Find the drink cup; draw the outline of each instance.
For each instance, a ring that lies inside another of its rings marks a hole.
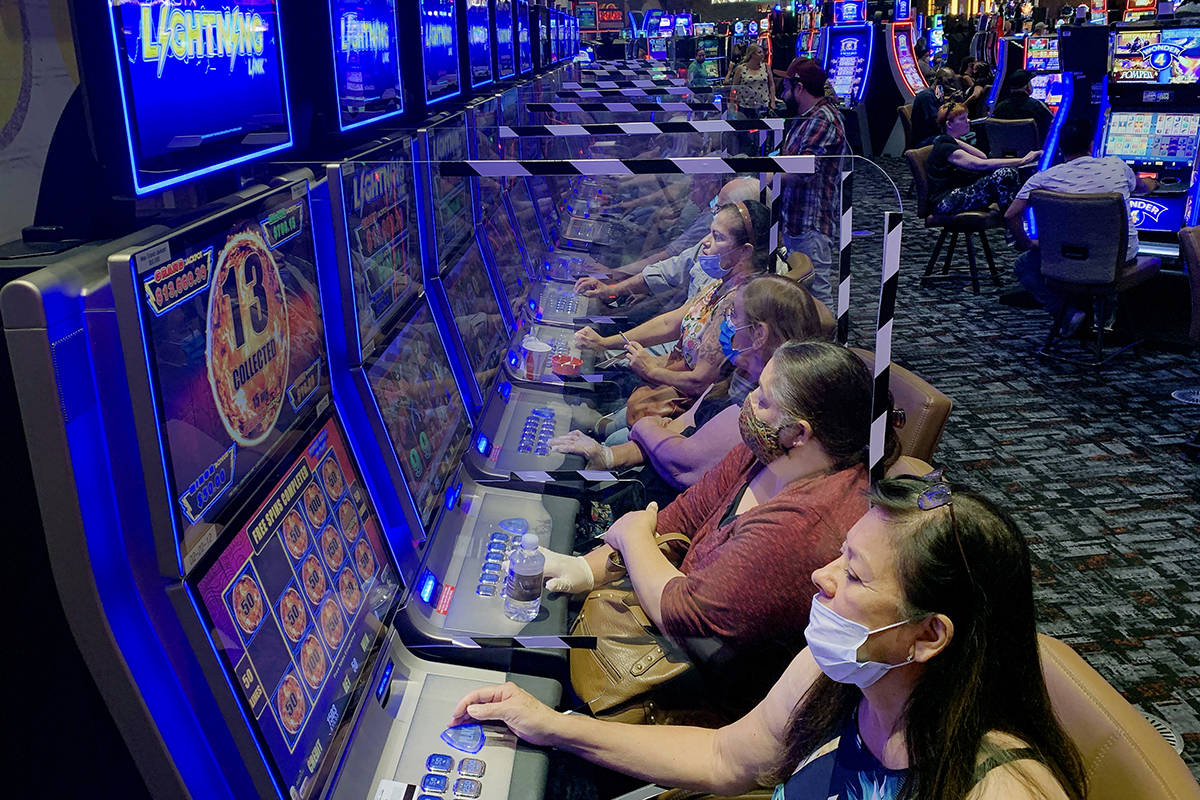
[[[525,357],[525,373],[527,379],[537,379],[542,375],[551,350],[550,345],[538,339],[527,339],[522,343]]]

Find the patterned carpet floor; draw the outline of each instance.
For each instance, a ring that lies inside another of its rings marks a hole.
[[[997,288],[985,279],[982,295],[973,295],[965,279],[946,279],[922,288],[919,280],[936,238],[914,215],[907,168],[899,159],[882,158],[878,163],[899,187],[906,212],[893,350],[894,360],[915,371],[952,398],[955,404],[935,457],[953,479],[972,485],[1008,507],[1022,526],[1033,550],[1040,630],[1067,642],[1139,709],[1166,722],[1184,741],[1184,759],[1200,777],[1200,586],[1200,465],[1185,459],[1183,445],[1200,425],[1200,406],[1181,405],[1170,397],[1174,389],[1200,386],[1197,356],[1154,341],[1117,357],[1099,372],[1036,357],[1050,324],[1046,313],[1002,304],[999,296],[1019,288],[1011,274],[1013,254],[996,231],[991,237],[1004,284]],[[870,348],[878,290],[883,210],[896,209],[896,195],[873,166],[863,164],[856,172],[852,294],[853,343]]]

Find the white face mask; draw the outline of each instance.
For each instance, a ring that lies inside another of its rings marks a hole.
[[[818,595],[813,596],[810,611],[810,620],[805,632],[807,645],[821,671],[834,682],[854,684],[861,689],[869,687],[891,670],[912,663],[912,658],[898,664],[891,665],[873,661],[857,662],[857,651],[871,635],[905,624],[909,619],[871,630],[859,623],[846,619],[818,601]]]

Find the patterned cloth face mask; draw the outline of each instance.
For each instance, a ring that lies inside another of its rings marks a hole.
[[[743,402],[738,422],[740,434],[744,442],[761,464],[766,465],[785,455],[788,449],[780,443],[780,432],[791,423],[786,423],[777,427],[765,423],[755,415],[751,406],[753,394]]]

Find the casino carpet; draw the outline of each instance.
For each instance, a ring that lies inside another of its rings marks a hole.
[[[1174,389],[1200,386],[1197,355],[1146,345],[1118,356],[1099,372],[1035,357],[1050,323],[1045,312],[1001,304],[998,297],[1019,288],[1011,273],[1013,254],[996,231],[991,238],[1005,285],[998,288],[985,279],[982,295],[973,295],[966,279],[950,279],[922,288],[918,282],[935,240],[915,215],[908,170],[901,158],[883,158],[877,162],[900,188],[906,214],[893,349],[894,360],[915,371],[953,399],[955,404],[934,459],[952,478],[978,488],[1010,509],[1027,535],[1033,554],[1040,631],[1066,641],[1139,709],[1164,721],[1184,739],[1184,758],[1196,776],[1200,776],[1200,591],[1193,577],[1200,573],[1200,465],[1184,460],[1182,445],[1200,425],[1200,406],[1181,405],[1170,397]],[[852,291],[853,343],[870,348],[879,280],[882,212],[896,205],[881,177],[866,175],[874,168],[863,164],[861,181],[856,178]]]

